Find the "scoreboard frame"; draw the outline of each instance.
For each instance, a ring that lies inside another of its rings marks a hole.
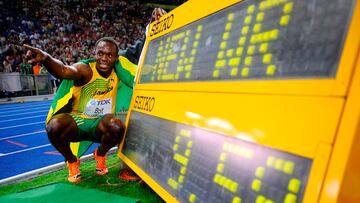
[[[334,78],[278,79],[265,79],[230,81],[224,81],[216,84],[212,81],[172,83],[168,82],[143,84],[139,82],[149,42],[211,14],[242,1],[237,0],[217,1],[210,4],[201,0],[192,0],[185,3],[164,16],[157,22],[152,23],[150,28],[139,65],[134,94],[126,124],[128,126],[132,111],[140,112],[177,122],[184,123],[186,118],[182,117],[179,112],[172,110],[170,97],[184,94],[195,95],[199,93],[215,93],[219,95],[239,94],[247,98],[247,95],[257,95],[267,97],[272,96],[280,98],[287,102],[282,108],[283,115],[278,115],[276,120],[283,120],[292,113],[286,113],[297,105],[304,104],[302,107],[308,111],[313,110],[316,116],[322,114],[330,118],[325,121],[319,121],[319,126],[311,129],[320,135],[314,138],[316,146],[301,150],[299,146],[294,146],[294,141],[287,143],[283,140],[284,136],[274,136],[267,139],[256,141],[260,144],[303,156],[312,159],[313,163],[306,187],[303,202],[336,202],[340,200],[360,200],[359,196],[354,195],[353,199],[346,197],[346,189],[354,193],[359,189],[359,181],[351,180],[351,175],[359,175],[360,164],[351,164],[350,161],[360,161],[359,155],[354,155],[359,151],[353,145],[353,140],[359,140],[359,113],[360,91],[358,87],[360,79],[360,26],[360,9],[359,2],[355,1],[352,15],[343,44],[336,75]],[[140,168],[128,157],[122,153],[124,141],[120,144],[118,156],[167,202],[177,202],[178,200],[167,191],[148,174]],[[160,99],[156,102],[161,104],[161,111],[153,106],[141,109],[136,107],[139,103],[139,97],[152,98]],[[294,123],[310,128],[307,122],[316,122],[322,116],[309,117],[310,114],[301,114],[301,110],[291,112],[301,116]],[[292,127],[296,130],[301,128],[293,123],[287,130]],[[189,104],[185,99],[179,99],[180,103]],[[306,145],[305,137],[298,145]],[[247,103],[254,102],[258,100],[252,97]],[[224,111],[231,111],[231,107],[225,107]],[[201,108],[197,103],[192,109]],[[286,131],[279,130],[280,135]],[[268,128],[276,132],[276,128]],[[251,122],[247,123],[242,120],[246,126]],[[268,114],[277,112],[268,111]],[[260,126],[266,124],[259,122]],[[311,135],[306,138],[311,140]],[[204,113],[206,110],[198,110]],[[250,115],[251,111],[245,114]],[[198,12],[188,12],[194,10]],[[204,128],[201,124],[199,127]],[[167,94],[171,96],[163,96]]]

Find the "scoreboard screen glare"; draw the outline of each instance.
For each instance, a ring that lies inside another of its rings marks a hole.
[[[151,41],[150,40],[140,78],[140,83],[202,81],[258,79],[317,78],[331,78],[335,77],[344,39],[347,33],[348,22],[351,16],[354,0],[245,0],[212,14]]]
[[[138,112],[132,111],[122,152],[153,179],[180,202],[231,202],[235,203],[246,202],[276,202],[293,203],[302,201],[312,161],[306,158],[256,144],[243,141],[235,138],[187,125],[163,119]]]

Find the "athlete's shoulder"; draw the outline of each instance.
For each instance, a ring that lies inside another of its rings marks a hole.
[[[94,59],[84,59],[86,60],[81,60],[73,65],[81,74],[83,76],[80,80],[76,81],[75,82],[75,86],[81,86],[89,82],[94,74],[91,66],[92,63],[96,63],[96,60]]]
[[[96,59],[94,58],[91,58],[87,59],[83,59],[78,62],[79,63],[83,63],[87,64],[91,63],[96,62]]]

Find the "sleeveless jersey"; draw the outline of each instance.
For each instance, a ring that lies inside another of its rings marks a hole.
[[[74,86],[73,93],[73,104],[72,113],[84,118],[93,118],[110,113],[115,113],[116,96],[119,80],[113,68],[113,70],[108,78],[102,77],[98,72],[96,68],[96,61],[89,63],[87,64],[90,66],[93,73],[91,80],[86,84],[82,86]]]

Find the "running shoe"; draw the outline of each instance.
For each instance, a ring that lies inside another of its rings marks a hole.
[[[73,163],[66,162],[66,163],[68,167],[69,176],[68,179],[69,182],[76,183],[80,181],[81,179],[80,166],[80,161],[78,158],[77,161]]]
[[[99,156],[97,155],[98,149],[97,147],[93,153],[94,157],[94,158],[96,161],[96,173],[99,175],[106,175],[108,172],[108,170],[106,166],[106,156]]]

